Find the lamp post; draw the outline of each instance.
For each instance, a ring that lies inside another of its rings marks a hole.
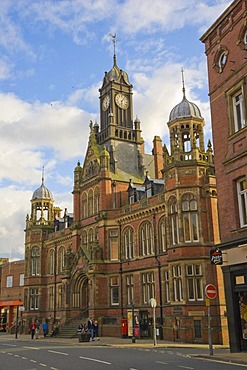
[[[134,312],[134,303],[132,303],[132,343],[135,343],[135,338],[134,327],[135,323]]]
[[[57,270],[57,245],[55,242],[55,247],[54,264],[54,318],[53,329],[55,329],[56,319],[56,315],[57,295],[56,287],[57,283],[57,278],[56,274]]]

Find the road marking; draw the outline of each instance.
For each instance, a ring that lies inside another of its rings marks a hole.
[[[54,370],[59,370],[56,368],[52,367],[49,369]]]
[[[47,367],[47,365],[42,363],[39,363],[40,366]]]
[[[79,358],[87,360],[101,363],[111,365],[111,363],[109,362],[104,361],[91,358],[90,358],[79,356]]]
[[[27,360],[27,358],[23,356],[21,358],[25,360]]]
[[[59,354],[64,355],[68,355],[68,353],[59,352],[59,351],[48,350],[48,352]]]
[[[27,349],[31,349],[38,350],[41,348],[35,347],[23,346],[23,348]]]
[[[162,364],[167,365],[169,363],[160,361],[154,361],[158,364]]]
[[[16,357],[21,357],[17,354],[13,355]]]
[[[195,367],[191,367],[181,366],[183,365],[179,366],[178,364],[178,367],[186,369],[193,370],[194,368]]]
[[[36,360],[32,360],[31,358],[30,362],[34,363],[38,362]]]
[[[3,343],[2,345],[4,346],[15,347],[18,345],[6,344]]]
[[[210,359],[197,357],[197,359],[200,359],[204,361],[211,362],[220,363],[232,366],[247,367],[247,365],[245,364],[238,363],[234,363],[229,360],[230,361],[216,360],[218,359],[213,360],[215,359]],[[191,358],[193,358],[192,356]]]

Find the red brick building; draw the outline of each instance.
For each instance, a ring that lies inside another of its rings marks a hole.
[[[247,265],[246,261],[247,255],[247,128],[246,123],[247,101],[247,89],[246,85],[247,73],[247,0],[235,0],[200,39],[205,44],[208,66],[209,86],[215,159],[221,243],[218,245],[223,253],[223,271],[226,296],[228,321],[231,351],[235,352],[247,350]]]
[[[4,331],[15,332],[16,328],[16,323],[18,320],[18,326],[22,325],[22,313],[24,293],[24,271],[25,261],[21,260],[13,262],[8,262],[8,259],[0,259],[0,331]],[[19,331],[21,330],[19,327]]]
[[[221,270],[210,264],[209,252],[219,242],[216,186],[212,148],[210,141],[205,149],[204,141],[204,120],[198,107],[187,100],[184,85],[181,96],[182,100],[171,111],[168,122],[170,134],[170,153],[158,136],[154,137],[152,154],[145,153],[139,118],[134,119],[133,96],[132,87],[126,72],[118,68],[115,54],[111,71],[106,72],[100,90],[100,124],[91,122],[88,145],[83,166],[79,161],[74,171],[73,214],[66,212],[61,218],[61,210],[54,206],[53,194],[46,188],[43,177],[41,186],[34,192],[31,202],[31,213],[26,222],[25,257],[25,291],[24,295],[26,327],[31,319],[47,320],[51,328],[57,321],[62,329],[79,319],[85,322],[91,315],[99,320],[101,334],[120,336],[123,319],[130,318],[133,310],[137,319],[135,335],[145,337],[153,334],[153,309],[150,304],[150,298],[156,299],[156,322],[160,336],[168,340],[208,343],[208,322],[204,291],[207,284],[217,284],[221,279]],[[220,284],[220,293],[211,305],[213,333],[213,343],[223,343],[225,326],[223,289]]]

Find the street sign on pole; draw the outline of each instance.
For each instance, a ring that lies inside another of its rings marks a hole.
[[[216,287],[212,284],[208,284],[205,288],[205,293],[207,297],[207,298],[211,299],[215,299],[217,295],[217,291]]]
[[[156,299],[155,298],[151,298],[149,301],[150,304],[153,309],[153,326],[154,324],[153,331],[154,329],[153,333],[155,334],[153,334],[154,340],[154,347],[157,343],[156,330],[156,324],[155,309],[157,305]]]

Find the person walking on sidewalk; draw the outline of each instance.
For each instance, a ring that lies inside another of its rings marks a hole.
[[[30,325],[30,329],[31,339],[33,339],[35,334],[36,328],[36,324],[33,320]]]
[[[99,339],[99,328],[98,321],[96,320],[94,320],[93,324],[94,322],[94,339],[95,337],[98,341]]]
[[[93,342],[94,340],[94,324],[93,319],[91,316],[90,319],[88,321],[88,329],[91,335],[91,338]]]
[[[48,325],[46,321],[44,323],[43,321],[42,327],[44,338],[45,338],[48,333]]]

